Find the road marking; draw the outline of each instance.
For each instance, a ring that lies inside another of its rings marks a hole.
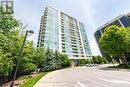
[[[83,76],[79,74],[78,75],[79,77],[85,80],[90,81],[93,83],[97,84],[97,86],[110,87],[110,86],[104,84],[94,80],[88,76],[88,78],[86,78]],[[96,78],[95,76],[94,78]],[[97,78],[98,78],[98,77],[97,76]],[[77,82],[78,82],[78,81],[77,80]],[[86,87],[86,86],[85,85],[85,87]]]
[[[78,81],[76,83],[82,87],[88,87],[86,85]]]
[[[79,87],[75,85],[74,87]]]
[[[110,87],[110,86],[103,84],[97,81],[93,80],[89,78],[90,79],[86,78],[85,79],[87,80],[95,83],[104,87]]]
[[[99,78],[99,79],[110,82],[120,84],[130,84],[130,82],[121,80],[116,80],[112,79],[108,80],[108,79]]]
[[[57,87],[54,77],[53,80],[54,87]]]

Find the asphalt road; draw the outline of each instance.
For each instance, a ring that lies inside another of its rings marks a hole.
[[[52,72],[48,74],[40,80],[38,81],[34,87],[130,87],[130,72],[125,71],[109,70],[104,70],[105,68],[104,67],[108,66],[106,65],[101,65],[103,66],[93,67],[80,67],[65,69]],[[100,70],[102,68],[103,70]]]

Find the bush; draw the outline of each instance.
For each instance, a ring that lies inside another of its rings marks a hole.
[[[86,64],[86,60],[84,59],[79,59],[79,64],[81,65],[85,65]]]
[[[45,53],[45,58],[43,64],[43,71],[49,71],[54,70],[54,65],[53,67],[54,63],[53,65],[54,61],[53,56],[53,51],[48,48]]]
[[[94,56],[93,58],[93,62],[96,64],[104,64],[108,63],[107,59],[103,57],[99,56]]]
[[[63,68],[71,66],[70,65],[70,61],[68,57],[66,56],[68,55],[62,54],[61,54],[57,51],[53,52],[52,50],[48,49],[47,48],[45,55],[45,59],[43,65],[43,69],[41,70],[46,71],[50,71]]]
[[[71,64],[70,59],[66,56],[68,55],[62,54],[60,54],[61,66],[61,68],[65,68],[70,66]]]
[[[32,63],[22,63],[20,67],[20,75],[24,75],[22,74],[26,75],[24,74],[29,74],[35,70],[36,68],[36,66]]]

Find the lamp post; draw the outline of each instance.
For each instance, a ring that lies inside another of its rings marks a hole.
[[[13,87],[15,79],[16,79],[16,77],[18,70],[20,62],[21,57],[22,59],[23,50],[26,40],[28,33],[32,34],[35,33],[31,30],[26,30],[25,36],[20,50],[19,57],[18,59],[17,57],[17,62],[15,71],[12,82],[11,83],[10,87]]]

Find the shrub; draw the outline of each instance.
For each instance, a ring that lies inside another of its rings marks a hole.
[[[86,60],[84,59],[79,59],[79,64],[81,65],[85,65],[86,64]]]
[[[107,59],[103,57],[99,56],[94,56],[93,58],[93,62],[97,64],[104,64],[108,63]]]
[[[71,64],[70,59],[66,56],[68,55],[62,54],[60,54],[61,66],[61,68],[65,68],[70,66]]]
[[[50,71],[63,68],[71,66],[70,65],[70,61],[68,57],[67,56],[67,55],[59,53],[58,51],[53,52],[52,50],[48,49],[47,48],[45,55],[45,59],[43,64],[43,68],[42,71]]]
[[[26,74],[30,74],[32,72],[36,69],[36,66],[32,63],[22,63],[20,67],[20,75]]]

